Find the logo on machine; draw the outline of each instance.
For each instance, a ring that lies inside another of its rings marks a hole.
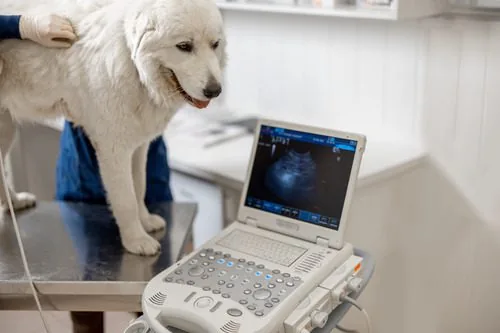
[[[299,225],[297,224],[286,221],[279,219],[278,220],[277,218],[276,223],[279,227],[291,230],[298,231],[299,229]]]

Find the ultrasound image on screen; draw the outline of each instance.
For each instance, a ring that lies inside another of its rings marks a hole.
[[[245,203],[246,206],[266,211],[280,215],[338,230],[339,225],[356,149],[356,141],[330,137],[266,126],[262,126],[255,156]]]

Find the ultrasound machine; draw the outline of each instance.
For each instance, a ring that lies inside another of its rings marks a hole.
[[[344,239],[348,214],[366,142],[362,135],[261,119],[256,128],[254,145],[236,221],[202,246],[153,278],[147,285],[142,296],[143,316],[130,323],[124,333],[173,333],[178,332],[201,333],[308,333],[325,326],[331,313],[349,299],[350,293],[357,293],[365,281],[360,276],[364,261]]]

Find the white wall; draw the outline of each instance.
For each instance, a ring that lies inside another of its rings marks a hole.
[[[229,65],[227,70],[226,99],[229,106],[246,113],[254,113],[317,124],[327,124],[331,126],[368,132],[381,132],[381,128],[396,133],[402,138],[418,136],[420,88],[424,34],[417,24],[369,21],[254,13],[226,12],[224,16],[229,40]]]
[[[500,23],[472,22],[444,22],[429,27],[424,99],[424,132],[427,145],[436,160],[449,175],[468,199],[472,202],[483,219],[500,227],[500,150],[498,146],[500,139]]]
[[[346,237],[351,242],[373,254],[377,264],[374,276],[360,300],[371,314],[374,333],[498,333],[500,329],[500,317],[498,311],[500,288],[500,269],[496,263],[500,247],[500,229],[485,223],[476,217],[474,210],[449,179],[430,162],[424,162],[406,173],[389,180],[360,189],[356,193]],[[344,322],[344,326],[357,328],[365,333],[361,314],[356,311],[351,311]]]

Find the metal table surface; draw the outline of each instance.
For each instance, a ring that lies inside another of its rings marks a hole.
[[[39,202],[37,207],[18,214],[17,217],[30,269],[43,306],[45,310],[80,311],[141,311],[140,302],[142,291],[150,279],[179,259],[190,235],[197,208],[196,204],[186,203],[161,203],[152,207],[152,212],[164,217],[167,222],[167,229],[152,235],[163,245],[161,253],[152,257],[142,257],[128,253],[122,247],[118,230],[111,213],[106,206],[77,203],[55,202]],[[29,310],[36,309],[30,287],[23,268],[19,250],[10,216],[6,214],[0,224],[0,310]]]

